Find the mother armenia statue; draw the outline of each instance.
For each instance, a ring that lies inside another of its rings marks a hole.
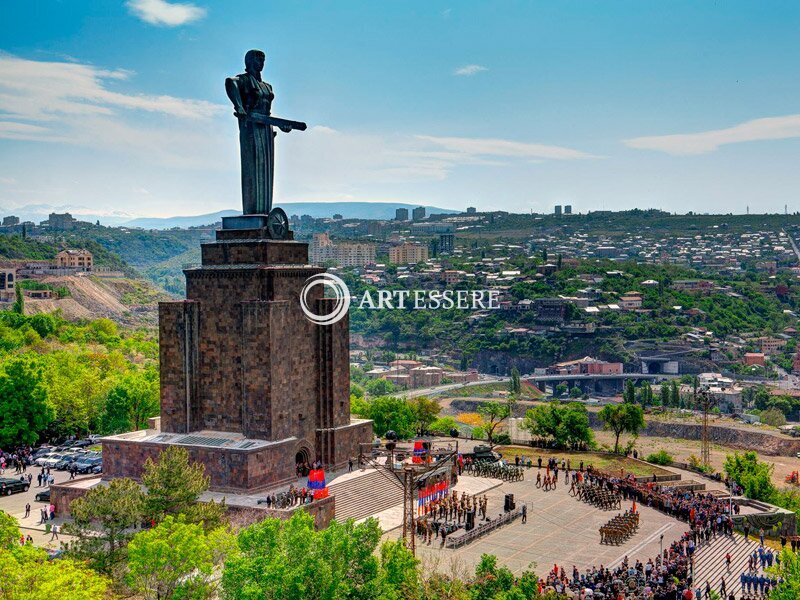
[[[224,80],[227,94],[234,106],[234,115],[238,118],[241,164],[241,177],[243,208],[243,215],[269,214],[273,207],[274,156],[274,126],[287,133],[293,130],[306,130],[305,123],[271,117],[271,109],[274,96],[272,85],[262,80],[261,74],[266,60],[264,52],[257,50],[249,50],[245,56],[245,72]]]

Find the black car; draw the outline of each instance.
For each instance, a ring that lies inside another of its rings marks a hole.
[[[50,502],[50,489],[48,488],[44,490],[39,492],[35,496],[35,501],[40,502]]]
[[[75,463],[78,473],[95,473],[100,472],[102,465],[102,456],[95,456],[81,459]]]
[[[8,478],[0,478],[0,495],[4,495],[9,496],[14,493],[26,492],[29,488],[30,484],[27,480],[23,480]]]
[[[64,455],[64,457],[53,466],[57,470],[68,470],[72,464],[79,461],[84,458],[84,453],[71,453]]]

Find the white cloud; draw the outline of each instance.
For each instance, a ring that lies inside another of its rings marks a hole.
[[[132,77],[132,72],[120,69],[108,70],[85,64],[26,60],[7,55],[0,55],[0,138],[48,142],[60,142],[130,153],[140,153],[152,160],[178,166],[208,165],[212,143],[209,130],[214,117],[224,114],[224,107],[205,101],[170,96],[120,92],[111,88]],[[149,113],[154,116],[143,126],[136,113]]]
[[[722,145],[755,141],[772,140],[800,137],[800,114],[786,116],[756,119],[727,128],[696,133],[641,137],[625,140],[624,143],[631,148],[661,151],[673,155],[695,155],[708,153],[718,150]]]
[[[180,26],[203,18],[207,13],[206,9],[191,3],[171,3],[164,0],[128,0],[127,5],[132,13],[147,23],[172,27]]]
[[[472,76],[480,72],[488,71],[488,68],[484,66],[475,64],[470,64],[458,68],[454,71],[454,75],[459,76]]]
[[[277,137],[277,170],[276,185],[291,199],[361,196],[365,186],[393,189],[398,185],[447,180],[456,169],[464,166],[503,167],[523,161],[529,163],[536,159],[569,159],[592,158],[589,154],[569,148],[519,142],[510,140],[412,135],[378,135],[340,131],[326,126],[313,126],[303,133]]]
[[[7,118],[46,121],[69,115],[111,115],[118,108],[140,110],[184,118],[207,118],[219,111],[222,107],[205,101],[187,99],[164,95],[126,94],[110,90],[108,84],[129,79],[133,73],[122,69],[108,70],[85,64],[26,60],[7,55],[0,55],[0,114]]]
[[[449,137],[441,137],[420,135],[415,137],[446,149],[460,156],[472,157],[489,156],[510,157],[536,159],[555,159],[560,160],[571,159],[594,158],[594,156],[571,148],[501,139],[483,138]]]

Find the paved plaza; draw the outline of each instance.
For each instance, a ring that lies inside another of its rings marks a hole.
[[[676,540],[688,529],[688,525],[650,508],[638,506],[641,517],[639,530],[620,546],[600,544],[599,528],[615,515],[631,507],[631,503],[623,501],[621,510],[603,511],[570,495],[561,472],[557,490],[546,492],[535,487],[537,468],[526,470],[526,481],[507,483],[486,492],[489,502],[489,516],[502,514],[504,494],[513,493],[518,508],[524,503],[528,505],[528,516],[526,525],[518,519],[458,549],[441,548],[438,540],[427,546],[417,537],[417,555],[423,559],[435,559],[441,564],[455,558],[471,570],[484,553],[497,555],[502,564],[518,574],[534,564],[538,573],[557,564],[570,571],[574,565],[581,569],[596,565],[615,566],[627,555],[633,560],[653,558],[660,552],[660,537],[663,533],[664,548]],[[388,539],[400,538],[401,530],[395,529],[385,534]]]

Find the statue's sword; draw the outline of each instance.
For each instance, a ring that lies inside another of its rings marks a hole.
[[[285,132],[289,132],[293,130],[305,131],[307,127],[306,123],[302,122],[289,120],[276,117],[269,116],[262,114],[252,113],[247,116],[247,119],[253,122],[276,127]]]

